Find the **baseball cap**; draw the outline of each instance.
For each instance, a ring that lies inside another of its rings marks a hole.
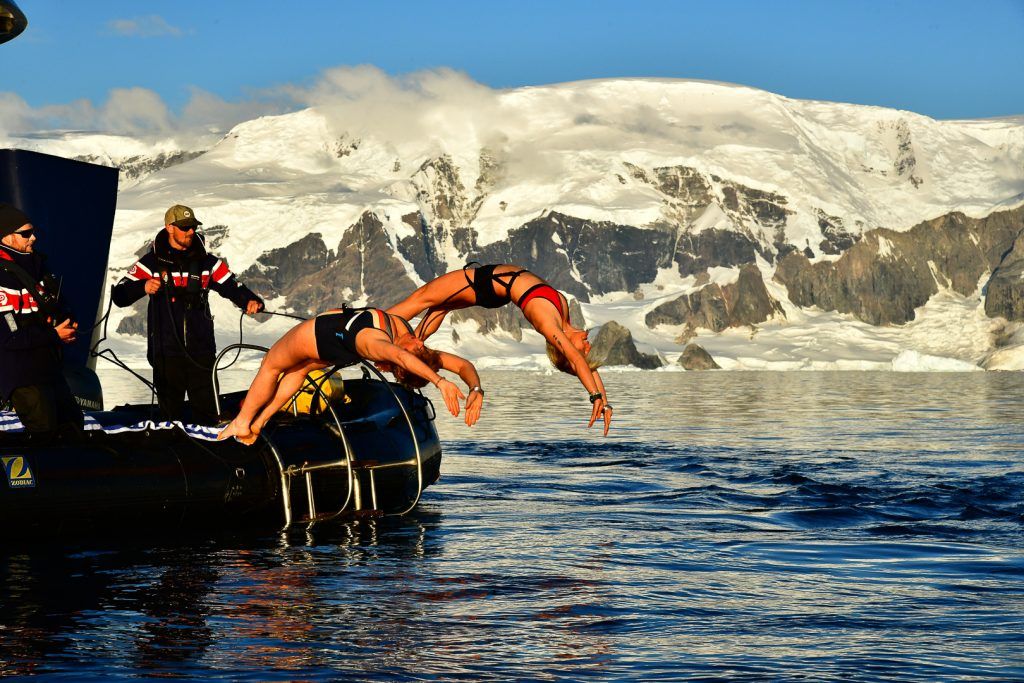
[[[9,204],[4,203],[0,203],[0,237],[4,237],[16,231],[24,225],[31,222],[27,215],[17,208]]]
[[[191,226],[198,226],[203,224],[195,217],[194,211],[190,208],[183,205],[178,204],[169,208],[165,213],[165,225],[173,224],[180,227]]]

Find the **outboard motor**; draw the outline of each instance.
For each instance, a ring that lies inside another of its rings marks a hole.
[[[100,411],[104,408],[102,387],[98,376],[93,368],[85,366],[64,366],[64,374],[70,389],[78,405],[85,411]]]

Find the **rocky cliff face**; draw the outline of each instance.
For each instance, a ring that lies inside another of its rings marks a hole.
[[[782,306],[769,295],[756,260],[775,268],[774,280],[784,285],[792,304],[851,314],[873,325],[902,324],[914,318],[914,311],[944,287],[969,297],[985,284],[987,315],[1024,320],[1024,244],[1014,244],[1024,225],[1024,208],[974,220],[956,212],[920,224],[907,231],[868,230],[822,208],[809,209],[822,238],[796,245],[789,237],[788,226],[801,209],[783,192],[761,189],[691,165],[643,166],[624,160],[616,182],[637,185],[661,197],[663,219],[643,226],[590,220],[551,210],[508,230],[504,238],[481,245],[474,223],[483,204],[506,175],[502,154],[483,148],[471,179],[447,153],[426,160],[404,181],[391,185],[390,194],[415,202],[420,209],[401,218],[413,233],[391,238],[372,211],[367,211],[333,250],[312,234],[285,248],[266,253],[243,277],[275,294],[283,294],[294,309],[311,311],[358,298],[383,307],[402,298],[417,285],[407,276],[401,260],[411,265],[418,279],[424,282],[470,262],[520,264],[538,273],[571,298],[583,302],[614,292],[638,292],[666,268],[707,281],[709,268],[737,268],[737,281],[723,285],[713,283],[657,306],[645,316],[646,326],[684,325],[684,339],[704,330],[718,332],[731,327],[756,325],[783,314]],[[866,138],[863,171],[920,190],[927,182],[927,169],[921,170],[911,124],[900,116],[876,122]],[[452,321],[476,321],[482,334],[501,332],[519,340],[527,324],[518,309],[472,309],[452,314]],[[359,149],[359,140],[341,140],[336,154],[351,155]]]
[[[986,308],[988,315],[1020,316],[1012,302],[1015,295],[1019,297],[1023,285],[1011,279],[1015,260],[1013,245],[1024,227],[1024,209],[994,213],[982,219],[972,219],[956,213],[922,223],[903,233],[882,229],[869,231],[837,260],[812,263],[800,253],[790,253],[780,261],[774,278],[786,286],[791,302],[803,307],[816,306],[823,309],[852,314],[861,320],[876,325],[902,324],[914,319],[914,309],[922,305],[943,286],[966,296],[975,292],[987,273],[1003,270],[990,289],[995,298]]]
[[[259,257],[257,264],[241,274],[240,279],[268,296],[286,296],[287,306],[299,314],[307,316],[349,302],[364,299],[371,305],[386,306],[399,301],[416,288],[396,254],[396,249],[378,217],[368,211],[345,234],[335,250],[328,250],[319,234],[308,235],[285,248],[272,250]]]
[[[712,284],[663,304],[646,314],[646,325],[686,325],[685,338],[702,329],[718,332],[730,327],[756,325],[782,313],[782,307],[768,293],[754,260],[759,254],[778,257],[775,280],[784,285],[793,304],[847,313],[874,325],[901,324],[914,319],[914,312],[941,288],[949,288],[967,297],[986,284],[986,314],[1024,320],[1024,248],[1017,241],[1024,228],[1024,208],[974,219],[955,213],[919,225],[904,233],[876,228],[855,240],[835,217],[820,216],[828,248],[842,251],[837,260],[814,262],[792,247],[773,253],[743,233],[712,229],[690,234],[677,229],[654,229],[588,221],[553,212],[510,231],[506,239],[478,247],[472,228],[452,229],[430,226],[422,214],[409,214],[402,219],[417,231],[394,245],[376,215],[367,211],[332,251],[315,232],[284,248],[270,251],[240,277],[269,296],[284,295],[295,310],[309,313],[361,298],[383,307],[399,300],[416,288],[398,258],[407,259],[424,282],[449,269],[440,252],[444,240],[460,230],[465,261],[517,263],[541,274],[568,296],[587,303],[593,295],[633,290],[654,280],[659,268],[672,266],[682,275],[698,275],[715,266],[739,266],[738,281],[725,285]],[[474,310],[455,313],[453,321],[477,320],[483,333],[502,330],[518,340],[527,324],[517,310]],[[676,194],[705,198],[703,183],[680,191],[687,174],[677,169],[660,176]],[[785,213],[765,207],[759,221],[773,216],[783,221]],[[751,208],[761,201],[777,206],[771,199],[749,200]]]
[[[1024,320],[1024,219],[1018,224],[1021,229],[1011,247],[1003,256],[985,287],[985,313],[990,317],[1003,317],[1011,321]]]
[[[279,295],[301,313],[352,301],[389,305],[423,282],[471,261],[518,263],[544,276],[602,321],[620,316],[641,340],[678,355],[659,324],[676,324],[696,335],[779,318],[780,299],[787,312],[804,307],[847,313],[874,325],[902,325],[928,302],[925,318],[902,330],[870,330],[849,346],[851,360],[881,363],[892,348],[978,363],[995,343],[979,311],[1014,321],[1024,318],[1022,210],[990,212],[1024,203],[1024,121],[938,121],[908,112],[791,99],[741,86],[665,80],[629,79],[574,83],[473,95],[486,104],[468,113],[461,97],[448,102],[445,88],[431,96],[430,107],[408,107],[401,125],[361,115],[358,98],[347,117],[330,105],[243,122],[200,155],[198,139],[142,141],[116,136],[64,132],[52,139],[24,138],[27,148],[121,166],[123,173],[111,257],[117,270],[152,232],[151,218],[173,203],[190,200],[211,222],[246,227],[245,233],[208,230],[212,248],[247,268],[240,276],[267,296]],[[823,325],[822,334],[843,324],[841,318],[815,312],[761,328],[750,347],[775,353],[772,362],[847,360],[809,356],[814,331],[794,327]],[[476,320],[484,331],[520,336],[524,323],[516,310],[461,312],[452,319]],[[735,334],[703,343],[721,359],[745,357]],[[1024,339],[1010,323],[1004,336],[1024,367]],[[941,329],[973,324],[964,345]],[[934,330],[946,338],[939,344],[920,341]],[[118,311],[126,330],[138,323]]]
[[[715,283],[704,286],[695,293],[684,295],[660,305],[647,314],[644,322],[651,328],[663,324],[672,325],[685,325],[684,338],[692,337],[699,328],[719,332],[727,328],[752,325],[763,322],[776,315],[784,315],[781,305],[769,295],[760,272],[756,266],[748,265],[741,268],[737,281],[723,286]]]
[[[163,152],[151,156],[141,155],[134,155],[122,158],[111,158],[107,156],[89,155],[80,155],[75,157],[76,160],[97,164],[118,167],[120,172],[119,177],[119,183],[122,187],[132,185],[146,177],[164,169],[181,164],[196,158],[204,154],[206,150],[191,151],[187,149],[173,152]]]

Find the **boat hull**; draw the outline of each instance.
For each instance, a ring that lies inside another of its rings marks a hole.
[[[333,404],[353,458],[352,475],[347,466],[314,471],[307,486],[305,475],[283,476],[281,472],[345,460],[345,450],[332,417],[283,414],[269,423],[262,438],[250,448],[231,440],[220,442],[199,438],[174,425],[148,422],[151,406],[123,406],[105,413],[90,413],[90,424],[104,427],[87,430],[80,438],[40,438],[24,433],[0,435],[0,457],[6,482],[0,483],[0,511],[14,537],[46,539],[50,537],[138,529],[191,530],[207,528],[258,527],[269,529],[283,526],[288,516],[285,501],[290,503],[290,522],[310,522],[309,490],[313,492],[315,519],[357,513],[393,514],[406,510],[439,475],[441,449],[433,421],[433,408],[425,397],[390,384],[412,420],[415,441],[401,409],[384,383],[366,380],[346,381],[346,394]],[[414,461],[418,446],[422,466],[399,466],[375,471],[372,486],[365,465]],[[228,411],[241,400],[242,394],[233,394],[222,401]]]

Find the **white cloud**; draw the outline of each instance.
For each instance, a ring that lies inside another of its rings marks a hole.
[[[229,102],[207,91],[193,87],[188,101],[180,111],[173,111],[155,91],[139,87],[111,90],[104,102],[84,100],[33,108],[15,93],[0,91],[0,135],[27,135],[56,130],[75,130],[124,134],[137,137],[221,133],[239,123],[262,116],[280,114],[312,106],[320,108],[337,132],[360,136],[372,132],[396,144],[411,141],[442,146],[444,140],[472,136],[483,146],[500,149],[510,130],[526,123],[502,108],[501,92],[477,83],[463,73],[447,69],[429,70],[393,77],[372,66],[328,68],[308,85],[289,84],[253,91],[244,99]]]
[[[116,35],[135,37],[154,37],[163,36],[180,37],[185,34],[183,30],[170,24],[162,17],[158,15],[149,15],[127,19],[116,19],[108,22],[108,28]]]
[[[371,133],[396,144],[411,141],[422,143],[432,141],[442,146],[444,140],[472,137],[483,147],[500,147],[506,136],[505,129],[519,125],[515,114],[503,110],[500,98],[501,92],[476,82],[464,73],[445,68],[392,77],[374,66],[337,67],[326,70],[309,86],[286,85],[272,92],[300,107],[314,106],[327,116],[336,132],[358,137]]]

